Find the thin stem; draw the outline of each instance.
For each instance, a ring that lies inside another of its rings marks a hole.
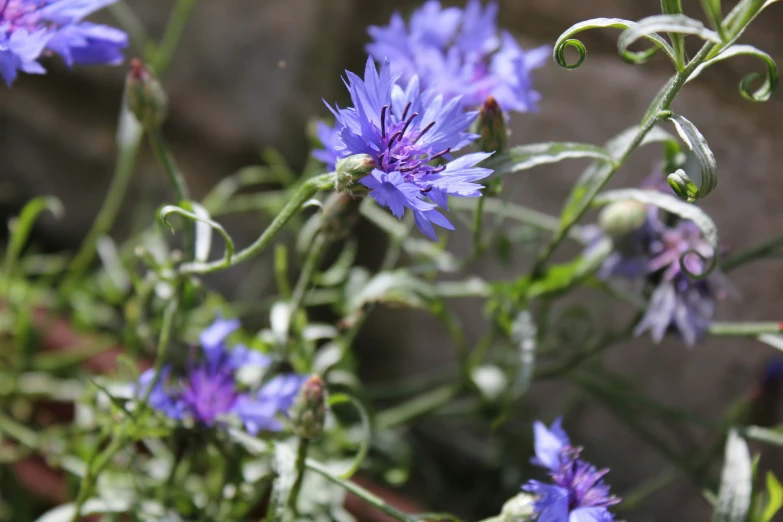
[[[388,429],[408,422],[418,417],[435,410],[445,405],[455,397],[459,391],[459,386],[452,384],[447,384],[390,408],[379,413],[376,417],[376,426],[378,430]]]
[[[197,0],[179,0],[173,9],[163,36],[153,61],[154,67],[158,74],[168,66],[181,40],[183,34],[193,10],[197,4]]]
[[[179,202],[190,200],[189,192],[183,176],[177,165],[172,153],[167,145],[160,128],[148,132],[150,143],[156,155],[164,169],[175,192],[177,198]]]
[[[148,405],[149,398],[153,390],[160,380],[161,373],[166,360],[172,331],[173,331],[174,320],[178,310],[179,303],[177,297],[173,297],[170,301],[164,312],[158,344],[158,348],[154,368],[155,374],[140,402],[139,409],[139,415],[142,414]]]
[[[146,56],[149,52],[148,49],[151,43],[149,36],[142,22],[135,13],[125,1],[121,1],[114,4],[109,5],[108,9],[117,21],[129,35],[134,45],[140,53]]]
[[[86,474],[81,481],[79,491],[75,505],[75,510],[71,522],[78,522],[81,515],[81,510],[84,504],[92,494],[99,474],[106,468],[115,454],[121,450],[127,442],[124,434],[113,438],[109,444],[88,467]]]
[[[138,125],[132,128],[120,145],[118,153],[116,166],[108,192],[99,212],[80,248],[68,267],[68,275],[62,286],[67,289],[73,281],[78,281],[90,265],[96,252],[96,245],[99,238],[107,234],[115,222],[134,172],[136,161],[142,140],[143,132],[142,127]]]
[[[324,234],[319,231],[314,239],[308,250],[307,256],[304,263],[292,295],[290,307],[290,311],[291,321],[293,322],[298,311],[302,305],[305,295],[322,254],[326,241]]]
[[[308,468],[360,498],[365,502],[377,508],[387,515],[396,520],[403,522],[414,522],[418,519],[404,513],[389,505],[381,498],[377,496],[353,482],[339,478],[331,474],[327,468],[320,463],[312,459],[306,459],[305,464]]]
[[[484,211],[485,199],[488,199],[484,196],[479,197],[474,216],[473,231],[473,259],[478,259],[483,254],[484,250],[482,243],[483,215]]]
[[[767,257],[783,246],[783,236],[781,236],[747,249],[732,256],[721,263],[721,270],[725,273],[741,266],[746,263]]]
[[[298,511],[297,502],[303,481],[306,468],[305,464],[309,447],[309,440],[300,437],[298,441],[296,463],[296,477],[289,498],[289,506],[293,513],[296,519],[298,516]]]
[[[783,332],[783,324],[780,322],[755,322],[739,323],[717,322],[710,325],[708,331],[710,335],[719,336],[744,336],[753,337],[763,334],[777,334]]]
[[[226,266],[223,260],[204,263],[197,262],[184,264],[179,268],[182,274],[204,274],[214,272],[240,263],[254,257],[266,248],[287,223],[299,210],[304,203],[320,190],[324,190],[333,187],[334,179],[334,174],[325,174],[308,179],[303,183],[280,212],[256,241],[248,247],[233,256],[230,264]]]

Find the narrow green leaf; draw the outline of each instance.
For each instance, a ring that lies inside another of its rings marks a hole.
[[[35,221],[43,211],[48,210],[58,219],[63,215],[63,207],[61,202],[56,198],[49,196],[41,196],[33,199],[24,206],[18,217],[9,221],[9,227],[10,237],[4,265],[5,278],[10,278],[16,263],[28,239]]]
[[[684,35],[694,35],[711,42],[721,43],[720,37],[713,31],[708,29],[699,21],[680,14],[658,15],[645,18],[627,29],[621,34],[618,40],[618,50],[623,57],[627,57],[629,47],[641,38],[649,39],[661,32]],[[683,64],[679,64],[676,53],[673,51],[673,61],[680,70]]]
[[[589,158],[611,162],[613,161],[606,150],[600,147],[587,144],[563,142],[551,142],[518,146],[511,149],[508,152],[491,157],[482,166],[493,169],[493,173],[484,181],[495,179],[516,172],[533,168],[540,165],[558,162],[567,159]]]
[[[586,30],[600,28],[613,28],[625,30],[636,27],[637,23],[632,21],[616,18],[597,18],[575,24],[564,32],[558,39],[554,47],[553,53],[555,61],[564,68],[573,69],[578,67],[584,62],[586,55],[585,47],[579,39],[572,38],[577,34]],[[625,60],[635,63],[643,63],[655,54],[658,49],[664,51],[671,60],[676,63],[675,52],[666,40],[654,33],[640,35],[655,44],[653,47],[644,51],[634,52],[627,51],[622,53]],[[578,51],[580,56],[577,62],[573,64],[568,64],[565,58],[565,51],[566,47],[573,47]]]
[[[208,222],[210,219],[210,214],[205,207],[195,202],[191,202],[194,214],[201,219],[195,223],[195,245],[194,260],[203,262],[207,261],[211,250],[212,242],[212,227]]]
[[[351,403],[358,412],[360,416],[362,428],[362,436],[357,453],[348,469],[338,476],[342,479],[350,479],[359,469],[367,455],[372,438],[372,428],[369,415],[366,408],[363,403],[351,395],[344,393],[339,393],[329,397],[328,404],[331,407],[337,404],[346,403]]]
[[[704,62],[697,67],[687,81],[691,81],[698,76],[707,68],[719,62],[732,57],[743,55],[752,56],[761,59],[765,64],[767,68],[766,74],[756,73],[752,73],[744,77],[740,83],[740,91],[743,97],[754,102],[767,102],[777,87],[779,82],[779,73],[775,62],[770,55],[750,45],[735,45],[726,49],[716,56]],[[753,92],[750,85],[759,78],[764,78],[763,84]]]
[[[715,158],[706,140],[697,127],[684,117],[676,114],[671,114],[667,117],[675,126],[681,138],[693,152],[698,160],[701,167],[701,181],[698,188],[693,194],[695,187],[690,185],[691,181],[682,170],[669,176],[670,185],[677,191],[676,185],[682,187],[687,187],[687,197],[683,198],[691,202],[706,196],[717,186],[717,167]]]
[[[729,37],[729,39],[723,47],[730,47],[733,43],[737,41],[744,31],[755,18],[765,9],[779,0],[740,0],[725,19],[724,26]]]
[[[685,62],[685,58],[684,35],[677,32],[671,32],[669,35],[676,57],[676,67],[681,70],[684,66]],[[661,0],[662,11],[664,15],[681,15],[683,12],[681,0]]]
[[[594,203],[599,206],[615,202],[631,200],[646,204],[653,205],[691,221],[699,228],[703,236],[712,246],[716,254],[711,257],[709,266],[703,274],[691,274],[683,265],[683,270],[692,277],[703,278],[710,274],[715,268],[717,264],[717,255],[719,243],[717,228],[713,220],[700,208],[690,203],[685,202],[671,195],[655,191],[639,189],[621,189],[603,193],[596,197]],[[706,261],[701,253],[693,251],[687,251],[681,258],[681,264],[684,257],[691,254],[697,255]]]
[[[764,512],[758,522],[770,522],[775,515],[783,506],[783,487],[774,474],[770,471],[767,471],[766,480],[768,499]]]
[[[225,242],[225,248],[223,260],[221,266],[229,266],[233,256],[235,247],[233,241],[225,229],[218,223],[210,219],[188,211],[180,207],[172,205],[167,205],[162,208],[159,213],[159,217],[162,222],[173,229],[168,221],[168,217],[172,214],[176,214],[192,220],[198,223],[203,223],[218,232],[223,238]]]
[[[701,4],[710,23],[715,31],[720,35],[721,39],[724,39],[724,31],[722,23],[722,13],[721,0],[701,0]]]
[[[751,505],[752,483],[752,465],[748,446],[744,439],[733,429],[729,434],[725,451],[725,461],[721,477],[721,481],[716,509],[713,519],[714,522],[745,522]]]

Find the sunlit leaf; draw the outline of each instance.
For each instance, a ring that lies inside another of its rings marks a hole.
[[[540,165],[558,162],[568,159],[588,158],[606,161],[612,163],[612,159],[606,150],[600,147],[587,144],[563,142],[549,142],[513,147],[508,152],[490,157],[482,166],[493,169],[493,173],[484,181],[495,179],[516,172],[533,168]]]
[[[713,518],[714,522],[745,522],[750,508],[752,491],[752,462],[747,444],[743,438],[738,435],[733,429],[729,434],[725,450],[725,459],[715,514]]]

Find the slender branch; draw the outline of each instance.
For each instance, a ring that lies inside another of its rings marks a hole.
[[[168,67],[180,42],[185,29],[192,13],[199,0],[179,0],[173,9],[160,44],[152,62],[157,73],[160,74],[162,70]]]
[[[406,423],[418,417],[430,412],[434,411],[450,402],[459,392],[459,386],[452,384],[446,384],[381,412],[376,417],[376,425],[378,430],[386,429]]]
[[[176,163],[174,157],[169,148],[160,129],[156,128],[148,133],[149,140],[152,148],[164,169],[175,192],[178,202],[190,200],[189,192],[183,176]]]
[[[297,502],[303,481],[305,472],[305,464],[309,447],[309,440],[300,437],[297,446],[296,469],[296,477],[289,498],[289,506],[293,513],[294,517],[298,517],[298,511]]]
[[[730,257],[721,263],[721,270],[726,273],[749,262],[761,259],[770,255],[783,246],[783,235],[756,246],[749,248]]]
[[[159,334],[158,348],[154,368],[155,373],[153,378],[140,401],[139,412],[140,416],[147,407],[149,398],[153,390],[160,380],[162,370],[166,360],[175,318],[178,310],[179,304],[177,297],[173,297],[170,301],[164,312],[160,335]]]
[[[753,337],[764,334],[777,334],[783,332],[783,323],[779,322],[755,322],[739,323],[717,322],[710,325],[708,330],[709,334],[715,336],[742,336]]]
[[[287,223],[299,210],[304,203],[320,190],[324,190],[333,187],[334,179],[334,174],[325,174],[308,179],[303,183],[280,212],[256,241],[248,247],[234,255],[228,267],[236,265],[254,257],[266,248]],[[204,274],[214,272],[227,267],[223,260],[204,263],[196,262],[184,264],[179,268],[182,274]]]

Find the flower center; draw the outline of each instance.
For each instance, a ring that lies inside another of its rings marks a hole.
[[[398,171],[403,175],[403,179],[408,182],[415,181],[425,175],[441,172],[445,169],[445,165],[434,167],[427,164],[449,153],[451,148],[432,154],[426,146],[417,143],[435,126],[436,122],[432,121],[422,127],[419,122],[414,121],[420,116],[416,111],[409,115],[411,104],[407,103],[398,123],[390,123],[390,110],[388,105],[383,106],[381,113],[381,151],[376,159],[376,163],[382,171],[387,172]],[[428,192],[426,187],[421,191]]]

